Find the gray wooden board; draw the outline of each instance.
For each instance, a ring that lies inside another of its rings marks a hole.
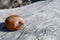
[[[41,1],[34,3],[33,4],[22,7],[18,8],[10,9],[6,9],[2,10],[4,9],[0,10],[0,40],[60,40],[60,0],[47,0],[45,1]],[[18,15],[23,17],[25,21],[25,26],[24,30],[20,30],[12,32],[8,31],[4,28],[5,26],[4,27],[4,22],[6,18],[7,17],[11,15]]]

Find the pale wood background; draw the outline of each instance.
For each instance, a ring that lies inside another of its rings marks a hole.
[[[13,9],[6,9],[2,10],[4,9],[0,10],[0,40],[60,40],[60,0],[47,0],[45,1],[40,1],[27,6],[22,7]],[[20,30],[12,32],[6,30],[5,27],[4,22],[6,18],[7,17],[11,15],[18,15],[23,17],[25,21],[25,29],[24,30]]]

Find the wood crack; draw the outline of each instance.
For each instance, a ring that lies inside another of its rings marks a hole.
[[[24,30],[23,28],[23,30],[19,36],[18,36],[16,40],[18,40],[24,32],[26,29],[26,27],[30,25],[31,24],[30,22],[27,26],[26,25]]]

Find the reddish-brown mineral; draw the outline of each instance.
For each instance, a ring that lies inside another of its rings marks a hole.
[[[18,29],[22,30],[20,29],[24,29],[24,19],[21,17],[17,15],[12,15],[8,17],[7,17],[5,21],[6,28],[9,30],[14,31],[18,30]]]

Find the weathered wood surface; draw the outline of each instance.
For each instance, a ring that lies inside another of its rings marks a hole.
[[[50,1],[46,0],[48,1],[43,1],[37,2],[35,3],[24,7],[12,9],[8,9],[0,10],[0,40],[60,40],[60,0],[48,0]],[[13,32],[8,31],[5,29],[4,20],[5,20],[7,16],[11,15],[15,15],[13,14],[18,15],[23,16],[23,17],[25,21],[25,29],[24,30],[20,30]]]

